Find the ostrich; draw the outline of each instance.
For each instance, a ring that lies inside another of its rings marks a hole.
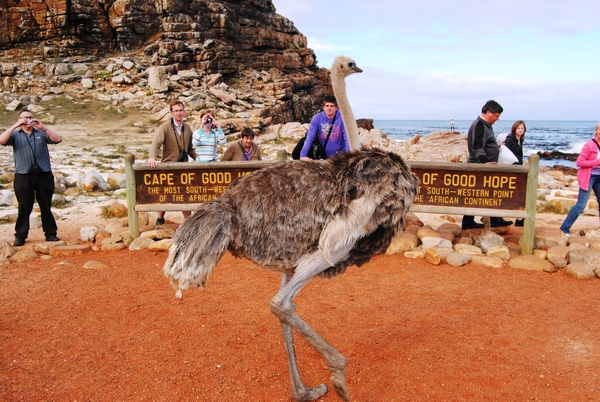
[[[381,150],[362,147],[321,162],[297,161],[277,163],[236,180],[221,197],[204,204],[189,218],[182,223],[174,235],[163,270],[175,289],[177,298],[190,286],[203,287],[216,264],[227,250],[237,257],[245,257],[268,269],[283,273],[280,288],[270,303],[271,310],[281,323],[290,376],[292,398],[296,401],[310,401],[322,397],[328,389],[325,383],[311,389],[301,379],[295,352],[293,329],[305,338],[325,359],[331,372],[331,383],[341,399],[350,400],[345,378],[346,359],[296,314],[294,298],[314,276],[329,278],[342,273],[351,265],[361,266],[375,255],[385,252],[393,236],[402,228],[404,217],[415,198],[418,180],[399,155]],[[354,120],[346,120],[352,113],[346,98],[344,77],[360,70],[352,59],[339,56],[332,66],[332,82],[349,135],[357,138],[358,130]],[[351,143],[357,144],[359,139],[353,138]]]

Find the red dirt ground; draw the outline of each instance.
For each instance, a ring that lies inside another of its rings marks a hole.
[[[98,252],[63,260],[38,260],[32,263],[13,263],[0,268],[0,401],[291,401],[287,366],[279,324],[268,305],[279,286],[280,275],[226,254],[217,267],[204,290],[187,290],[179,301],[161,270],[167,253],[119,251]],[[313,279],[297,298],[298,314],[348,358],[347,381],[353,401],[600,401],[600,322],[598,311],[600,280],[579,281],[560,272],[552,274],[504,268],[434,266],[397,256],[379,256],[366,265],[329,280]],[[329,382],[329,372],[323,359],[303,339],[296,337],[301,371],[308,386]],[[109,268],[85,269],[81,266],[88,260],[103,261]],[[340,400],[331,389],[321,401]]]

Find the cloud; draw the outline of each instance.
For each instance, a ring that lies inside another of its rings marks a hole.
[[[600,11],[600,3],[578,0],[507,0],[500,2],[481,0],[431,0],[427,1],[357,0],[331,0],[325,5],[315,0],[273,0],[279,13],[289,18],[309,40],[309,46],[314,50],[320,67],[329,67],[336,55],[343,54],[353,57],[365,73],[347,78],[348,92],[355,111],[365,117],[409,119],[416,118],[473,118],[487,99],[495,98],[505,106],[505,115],[513,113],[521,118],[560,119],[598,119],[598,112],[591,106],[600,104],[598,69],[600,54],[595,49],[600,40],[600,26],[596,21]]]

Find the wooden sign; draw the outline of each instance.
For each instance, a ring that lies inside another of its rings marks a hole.
[[[418,176],[421,182],[414,205],[430,205],[469,208],[485,208],[515,210],[523,210],[525,206],[526,193],[527,173],[482,172],[478,171],[461,171],[437,169],[433,170],[414,167],[412,171]]]
[[[261,167],[231,168],[226,168],[221,165],[219,169],[201,169],[199,164],[194,164],[195,169],[161,170],[144,170],[135,172],[136,192],[137,204],[194,204],[206,202],[216,198],[225,192],[229,185],[237,178],[251,173]]]
[[[475,164],[437,163],[411,162],[411,169],[419,178],[421,182],[414,205],[439,206],[457,208],[472,208],[518,210],[523,210],[525,205],[527,176],[528,168],[521,166],[510,166]],[[212,200],[223,194],[231,183],[237,178],[274,163],[272,161],[250,162],[178,163],[165,163],[154,169],[144,166],[135,166],[136,205],[197,204]]]

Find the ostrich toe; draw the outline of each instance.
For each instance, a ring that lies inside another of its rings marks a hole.
[[[296,396],[293,396],[294,401],[299,402],[303,402],[316,400],[320,398],[326,394],[328,390],[328,388],[325,384],[321,384],[314,388],[305,388],[301,391],[297,391]]]
[[[332,385],[335,391],[340,398],[344,401],[350,401],[349,393],[347,387],[344,373],[341,371],[333,371],[331,378]]]

